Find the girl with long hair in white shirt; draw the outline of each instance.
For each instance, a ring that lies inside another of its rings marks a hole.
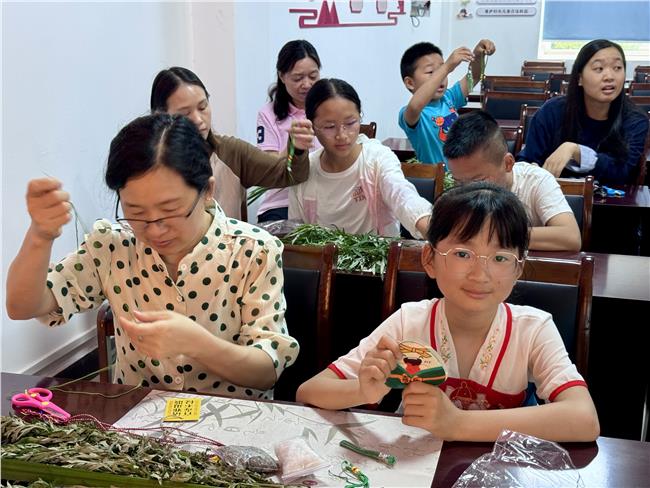
[[[361,103],[357,92],[345,81],[331,78],[317,81],[308,93],[305,104],[306,117],[313,123],[315,133],[323,148],[310,153],[310,176],[307,181],[291,188],[289,202],[289,217],[299,219],[304,222],[336,227],[354,234],[373,232],[379,235],[398,236],[400,222],[413,236],[422,237],[426,232],[432,205],[425,199],[419,196],[415,188],[403,175],[399,160],[391,150],[375,139],[370,139],[360,133]]]

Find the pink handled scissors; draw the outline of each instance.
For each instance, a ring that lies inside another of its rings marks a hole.
[[[12,405],[15,410],[30,408],[41,411],[54,417],[64,420],[68,420],[71,416],[69,413],[50,401],[52,397],[52,392],[46,388],[35,387],[25,391],[24,393],[18,393],[12,397]]]

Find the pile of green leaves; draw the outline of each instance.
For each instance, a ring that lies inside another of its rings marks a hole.
[[[450,171],[446,171],[445,174],[443,182],[443,190],[447,190],[456,186],[456,183]]]
[[[159,483],[175,482],[222,487],[279,487],[260,474],[246,470],[238,470],[218,461],[211,460],[206,453],[184,451],[149,437],[128,435],[123,433],[103,430],[90,423],[57,424],[44,420],[27,420],[14,416],[2,416],[1,421],[1,444],[0,455],[3,465],[3,478],[6,478],[4,471],[11,461],[35,463],[45,466],[43,473],[49,473],[46,465],[51,465],[89,472],[135,477],[155,480]],[[31,472],[40,475],[44,479],[48,479],[34,468]],[[129,486],[127,477],[123,486]],[[34,487],[47,485],[33,484]]]
[[[394,238],[381,237],[371,233],[358,235],[350,234],[338,229],[331,229],[312,224],[304,224],[299,226],[282,239],[286,244],[307,245],[316,245],[321,246],[332,242],[338,247],[338,257],[336,265],[338,270],[350,272],[369,272],[383,275],[386,269],[389,247]]]

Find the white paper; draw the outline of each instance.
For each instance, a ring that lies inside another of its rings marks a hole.
[[[162,426],[179,427],[227,445],[250,445],[260,447],[272,455],[274,444],[289,438],[303,436],[314,450],[331,463],[330,471],[339,474],[342,460],[348,460],[367,475],[372,487],[430,487],[439,458],[442,442],[424,430],[403,425],[400,417],[351,412],[330,411],[292,405],[205,396],[175,392],[153,391],[116,423],[117,428],[149,428]],[[199,422],[162,422],[167,398],[198,397],[202,397],[201,416]],[[344,438],[360,446],[394,455],[398,460],[392,469],[384,464],[339,446],[339,442]],[[314,474],[319,486],[344,486],[344,481],[330,475],[326,468]],[[193,444],[179,447],[196,450],[202,447]]]

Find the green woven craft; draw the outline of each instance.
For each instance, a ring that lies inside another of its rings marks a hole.
[[[444,382],[447,376],[443,364],[443,360],[437,352],[431,348],[412,341],[404,341],[399,344],[403,357],[398,361],[397,365],[391,372],[385,383],[387,387],[398,389],[404,389],[410,382],[419,381],[433,385],[438,385]]]

